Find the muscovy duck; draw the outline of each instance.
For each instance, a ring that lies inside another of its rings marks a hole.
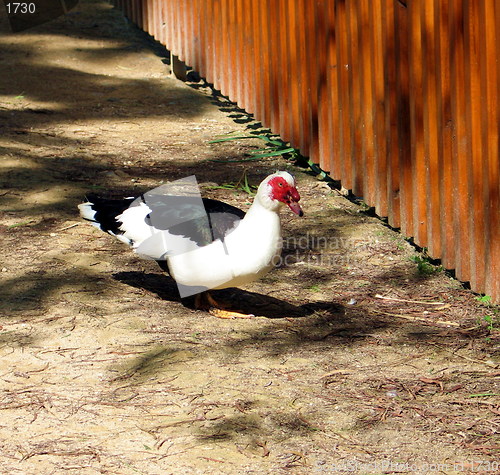
[[[195,295],[196,308],[204,308],[217,317],[226,318],[249,317],[243,314],[222,309],[208,292],[209,289],[219,289],[244,285],[260,278],[270,271],[280,257],[282,244],[279,212],[285,204],[298,216],[304,216],[299,203],[300,198],[294,177],[288,172],[280,171],[266,177],[259,186],[252,205],[246,213],[235,207],[217,200],[204,198],[199,201],[188,196],[169,196],[159,199],[159,195],[142,195],[138,198],[131,197],[120,200],[110,200],[88,195],[88,201],[79,205],[80,215],[95,226],[133,247],[138,254],[158,261],[163,270],[167,271],[177,283],[181,296]],[[204,207],[203,214],[199,213],[199,207]],[[179,216],[188,216],[179,221]]]

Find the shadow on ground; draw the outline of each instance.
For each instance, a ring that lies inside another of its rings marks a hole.
[[[210,291],[216,301],[221,303],[225,309],[270,318],[295,318],[308,316],[320,310],[331,314],[341,313],[342,309],[340,305],[326,302],[314,302],[298,306],[291,304],[287,301],[258,293],[235,288]],[[117,280],[128,285],[155,293],[161,300],[177,302],[181,301],[188,307],[193,307],[192,298],[180,299],[175,281],[168,276],[131,271],[116,273],[112,276]]]

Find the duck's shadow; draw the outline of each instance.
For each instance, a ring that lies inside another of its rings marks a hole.
[[[293,318],[304,317],[318,311],[325,311],[329,313],[338,313],[342,310],[340,305],[329,302],[315,302],[297,306],[280,299],[257,293],[235,288],[209,291],[214,299],[226,309],[247,314],[252,314],[269,318]],[[175,280],[166,275],[130,271],[112,274],[114,278],[122,283],[154,293],[163,300],[179,302],[189,308],[194,308],[194,297],[180,298]]]

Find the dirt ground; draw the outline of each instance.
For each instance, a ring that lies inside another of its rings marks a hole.
[[[209,144],[217,135],[246,130],[231,106],[197,83],[183,84],[169,77],[163,50],[124,20],[120,13],[106,3],[84,1],[66,17],[23,33],[11,34],[2,11],[0,43],[1,216],[0,387],[0,472],[9,474],[100,473],[118,474],[333,473],[498,473],[500,412],[497,309],[418,256],[403,237],[303,170],[280,158],[241,163],[246,151],[261,145],[247,141]],[[277,169],[290,169],[296,174],[306,215],[302,219],[283,212],[285,248],[281,267],[247,288],[224,291],[220,297],[260,316],[246,320],[224,320],[181,306],[174,283],[152,262],[138,258],[126,246],[78,219],[76,208],[88,191],[117,196],[142,192],[171,180],[195,174],[205,194],[247,208],[250,196],[241,191],[215,187],[238,181],[245,171],[252,185]]]

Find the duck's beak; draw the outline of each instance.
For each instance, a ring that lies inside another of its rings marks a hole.
[[[287,204],[293,213],[297,214],[298,216],[302,217],[304,213],[303,212],[300,205],[299,204],[300,196],[296,188],[292,188],[288,197]]]
[[[287,204],[293,213],[297,214],[298,216],[302,217],[304,214],[302,209],[298,202],[293,200],[290,200]]]

